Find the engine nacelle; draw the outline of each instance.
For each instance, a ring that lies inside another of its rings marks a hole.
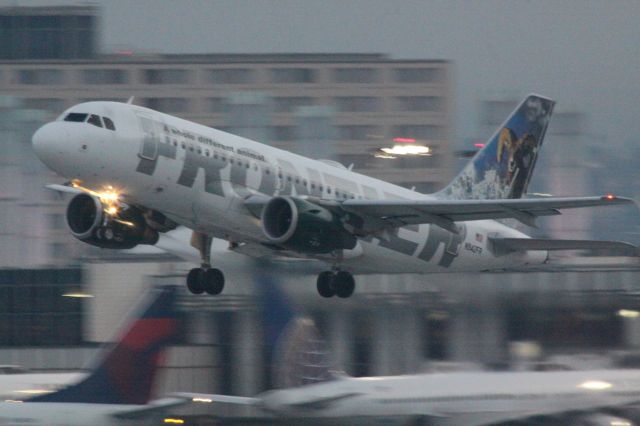
[[[337,216],[327,209],[302,199],[290,197],[275,197],[269,201],[263,209],[261,217],[263,233],[274,244],[303,253],[320,254],[343,249],[353,249],[357,243],[357,238],[346,230]]]
[[[114,216],[106,213],[106,207],[98,197],[86,193],[82,193],[75,196],[68,205],[66,215],[67,223],[73,236],[86,243],[103,248],[116,249],[129,249],[141,244],[156,244],[159,237],[158,232],[148,226],[141,211],[134,207],[122,206]]]

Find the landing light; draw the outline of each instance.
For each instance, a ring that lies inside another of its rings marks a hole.
[[[587,381],[577,386],[584,389],[597,391],[600,390],[605,390],[610,388],[613,386],[611,383],[602,381],[595,380],[591,381]]]

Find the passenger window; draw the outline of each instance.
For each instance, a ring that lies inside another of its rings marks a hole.
[[[102,128],[103,126],[100,117],[96,115],[92,114],[87,121],[87,123],[89,123],[95,126],[100,127]]]
[[[107,129],[115,131],[115,126],[113,122],[110,118],[106,117],[103,117],[103,119],[105,126]]]
[[[64,121],[73,122],[85,122],[86,118],[87,118],[88,114],[82,113],[69,113],[64,119]]]

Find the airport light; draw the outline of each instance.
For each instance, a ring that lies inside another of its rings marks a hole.
[[[182,419],[172,418],[165,418],[164,421],[165,424],[183,424],[186,422]]]
[[[413,138],[402,138],[398,137],[393,139],[394,146],[390,147],[384,147],[377,149],[374,155],[376,158],[393,159],[399,156],[429,156],[433,155],[431,147],[417,143],[417,140]]]
[[[610,388],[613,386],[611,383],[597,380],[593,380],[591,381],[587,381],[578,385],[578,387],[589,390],[599,391],[601,390],[605,390]]]
[[[91,298],[95,297],[94,295],[86,293],[78,292],[72,292],[68,293],[62,294],[62,297],[79,298]]]
[[[625,318],[636,318],[640,317],[640,312],[636,310],[620,309],[617,313],[618,316]]]

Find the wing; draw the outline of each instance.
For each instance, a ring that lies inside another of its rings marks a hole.
[[[454,222],[490,219],[503,219],[512,218],[530,226],[535,226],[535,219],[540,216],[558,215],[562,209],[629,204],[634,204],[633,200],[610,195],[589,197],[555,197],[532,199],[468,200],[444,200],[436,199],[414,200],[347,200],[338,204],[339,208],[362,219],[362,226],[367,233],[386,228],[390,228],[414,224],[431,223],[453,232],[458,232]]]

